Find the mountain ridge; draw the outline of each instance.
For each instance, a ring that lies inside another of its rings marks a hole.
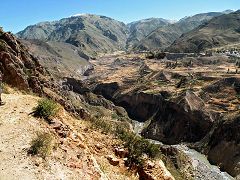
[[[239,22],[240,16],[240,10],[237,11],[229,14],[225,14],[214,18],[211,20],[184,34],[171,45],[167,50],[173,52],[199,52],[216,47],[227,45],[233,43],[239,42],[240,38],[240,25],[239,27],[240,21]]]
[[[82,14],[60,19],[59,21],[41,22],[27,27],[16,34],[20,38],[29,40],[35,39],[43,41],[54,41],[68,43],[75,46],[86,54],[93,56],[97,55],[99,52],[103,53],[126,50],[134,51],[143,50],[163,50],[169,46],[178,38],[183,34],[188,32],[207,22],[213,18],[218,16],[232,12],[230,9],[222,12],[213,12],[197,14],[192,16],[185,17],[174,23],[169,20],[161,18],[148,18],[126,24],[122,22],[106,16],[90,14]]]

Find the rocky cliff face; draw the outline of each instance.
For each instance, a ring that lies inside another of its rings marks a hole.
[[[125,108],[130,118],[137,120],[141,122],[148,122],[142,133],[143,136],[150,139],[158,140],[164,143],[169,144],[176,144],[182,142],[195,142],[201,140],[210,130],[213,124],[213,120],[210,113],[207,113],[207,111],[204,107],[203,101],[193,93],[189,91],[182,98],[180,102],[176,102],[166,101],[161,94],[159,95],[149,94],[141,92],[133,92],[125,94],[120,92],[116,87],[116,83],[111,83],[109,84],[102,84],[98,85],[95,89],[95,93],[101,94],[107,98],[112,100],[115,104]]]
[[[26,47],[21,44],[12,34],[4,32],[1,29],[0,34],[0,70],[3,75],[3,81],[9,84],[22,90],[28,90],[32,89],[33,91],[41,94],[42,92],[43,84],[47,85],[47,80],[41,75],[48,75],[44,68],[40,65],[38,61],[35,57],[28,53]]]
[[[208,158],[210,162],[219,166],[223,170],[229,172],[232,176],[236,177],[237,175],[239,178],[240,171],[240,167],[239,163],[240,159],[240,136],[239,132],[240,126],[240,119],[239,114],[234,114],[226,117],[217,124],[207,140],[205,139],[200,143],[203,149],[203,152],[208,155]]]

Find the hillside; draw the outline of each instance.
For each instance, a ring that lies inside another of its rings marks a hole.
[[[91,64],[88,62],[89,58],[87,55],[76,47],[72,45],[67,43],[50,41],[46,42],[38,40],[21,40],[22,43],[27,47],[28,47],[28,50],[36,56],[41,64],[43,66],[50,71],[53,76],[61,78],[66,77],[68,77],[75,76],[73,77],[81,78],[88,69],[91,68]]]
[[[18,37],[23,39],[32,41],[37,40],[49,42],[59,42],[59,47],[65,45],[60,45],[60,43],[67,43],[77,47],[77,49],[83,53],[93,57],[100,53],[107,53],[122,50],[163,50],[171,44],[184,33],[188,32],[193,29],[215,17],[231,12],[232,11],[226,11],[222,12],[214,12],[198,14],[193,16],[183,18],[177,22],[173,23],[169,20],[158,18],[153,18],[145,19],[127,24],[128,25],[108,17],[88,14],[66,18],[56,21],[39,23],[35,25],[29,26],[25,29],[17,34]],[[53,48],[60,48],[55,44]],[[39,43],[37,42],[33,44]]]
[[[156,30],[156,29],[164,26],[170,24],[169,21],[161,18],[148,18],[150,19],[146,19],[138,21],[133,22],[128,24],[130,34],[129,32],[129,35],[127,41],[127,45],[126,45],[128,49],[130,49],[136,45],[138,43],[144,38],[152,32]]]
[[[211,13],[206,13],[194,15],[195,16],[186,17],[173,24],[169,24],[165,26],[161,27],[160,27],[151,33],[149,34],[144,38],[137,44],[135,45],[134,49],[147,50],[163,50],[170,45],[178,38],[184,33],[185,33],[191,30],[208,21],[214,17],[222,15],[224,13],[214,12],[209,12]]]
[[[104,180],[111,179],[138,179],[136,177],[122,173],[121,171],[126,171],[123,166],[119,167],[111,165],[105,156],[114,154],[111,146],[118,142],[111,137],[105,135],[98,131],[90,129],[90,125],[85,121],[80,121],[74,118],[64,110],[62,109],[50,125],[42,119],[34,118],[31,114],[39,99],[39,97],[28,95],[24,95],[18,92],[12,92],[9,94],[4,94],[3,98],[6,103],[5,106],[0,108],[0,133],[1,137],[0,156],[1,160],[0,167],[1,169],[0,174],[1,180],[33,179],[87,179],[100,179]],[[38,132],[48,132],[54,139],[57,147],[53,150],[53,154],[45,160],[38,156],[33,156],[27,155],[31,145],[31,141],[36,137]],[[67,133],[67,138],[62,134]],[[98,145],[102,149],[97,149]]]
[[[4,92],[2,98],[5,103],[0,109],[0,134],[2,138],[0,149],[1,167],[0,175],[1,179],[83,179],[90,180],[94,179],[98,180],[119,179],[142,179],[149,178],[174,180],[175,179],[170,173],[163,162],[160,158],[160,151],[159,147],[133,133],[131,122],[123,108],[116,106],[110,101],[91,92],[80,80],[72,78],[57,79],[43,67],[39,63],[38,59],[29,53],[26,47],[14,36],[1,30],[0,33],[1,46],[0,56],[1,68],[0,70],[3,75],[3,88]],[[38,106],[38,111],[52,113],[47,116],[36,115],[36,106]],[[40,98],[41,99],[44,104],[39,103]]]
[[[28,27],[24,30],[18,33],[17,32],[17,36],[23,39],[35,39],[43,41],[52,41],[63,42],[71,44],[77,47],[86,53],[94,55],[97,52],[107,52],[119,50],[124,50],[127,39],[128,30],[127,26],[123,23],[115,20],[108,17],[95,15],[85,14],[87,15],[75,16],[70,17],[62,19],[58,21],[50,22],[44,22]]]
[[[174,52],[199,52],[216,47],[232,44],[239,42],[240,38],[240,11],[236,11],[236,12],[216,17],[193,30],[185,34],[184,34],[171,45],[167,50]]]

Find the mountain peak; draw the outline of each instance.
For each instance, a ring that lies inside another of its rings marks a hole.
[[[77,14],[69,16],[70,17],[74,17],[83,16],[87,16],[91,14],[85,13],[80,13],[78,14]]]

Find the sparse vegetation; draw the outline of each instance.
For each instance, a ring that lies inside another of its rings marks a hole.
[[[119,139],[123,141],[125,148],[127,148],[129,152],[128,161],[127,159],[126,165],[130,167],[137,166],[141,166],[143,165],[145,160],[144,155],[146,155],[150,158],[155,158],[159,155],[161,154],[160,148],[158,145],[151,143],[147,140],[138,135],[137,135],[133,132],[129,130],[129,128],[126,123],[122,122],[122,121],[117,123],[111,122],[107,119],[106,120],[103,116],[101,117],[92,117],[91,122],[93,127],[101,130],[105,133],[112,134],[119,138]],[[113,115],[113,113],[111,118],[113,119],[117,118],[117,114]]]
[[[92,124],[93,126],[94,127],[98,129],[100,129],[105,133],[109,133],[113,132],[113,127],[109,124],[111,123],[109,123],[102,118],[94,118],[90,121],[94,124]]]
[[[150,51],[150,52],[147,53],[145,57],[148,59],[155,59],[153,58],[160,59],[164,59],[166,55],[166,53],[162,52],[155,52],[155,53]]]
[[[47,119],[51,116],[57,115],[55,114],[58,112],[59,108],[58,104],[55,102],[51,100],[47,99],[41,99],[43,100],[39,100],[38,103],[37,107],[36,107],[32,110],[34,110],[34,116],[43,118]]]
[[[9,86],[5,83],[2,83],[2,87],[3,93],[8,94],[10,94],[10,90]]]
[[[31,146],[29,150],[29,154],[35,155],[39,155],[41,157],[45,159],[46,157],[50,155],[53,149],[54,145],[54,138],[51,134],[47,133],[43,132],[45,133],[38,132],[37,135],[38,136],[31,141]]]
[[[144,162],[144,155],[146,155],[151,158],[155,158],[159,156],[161,153],[159,145],[158,145],[151,143],[147,140],[132,132],[130,132],[121,127],[118,126],[116,129],[116,136],[117,136],[122,140],[124,141],[124,146],[129,149],[129,154],[127,162],[126,161],[127,165],[131,167],[135,165],[140,166],[142,166]]]
[[[154,57],[155,57],[153,52],[148,52],[145,57],[148,59],[154,59]]]

